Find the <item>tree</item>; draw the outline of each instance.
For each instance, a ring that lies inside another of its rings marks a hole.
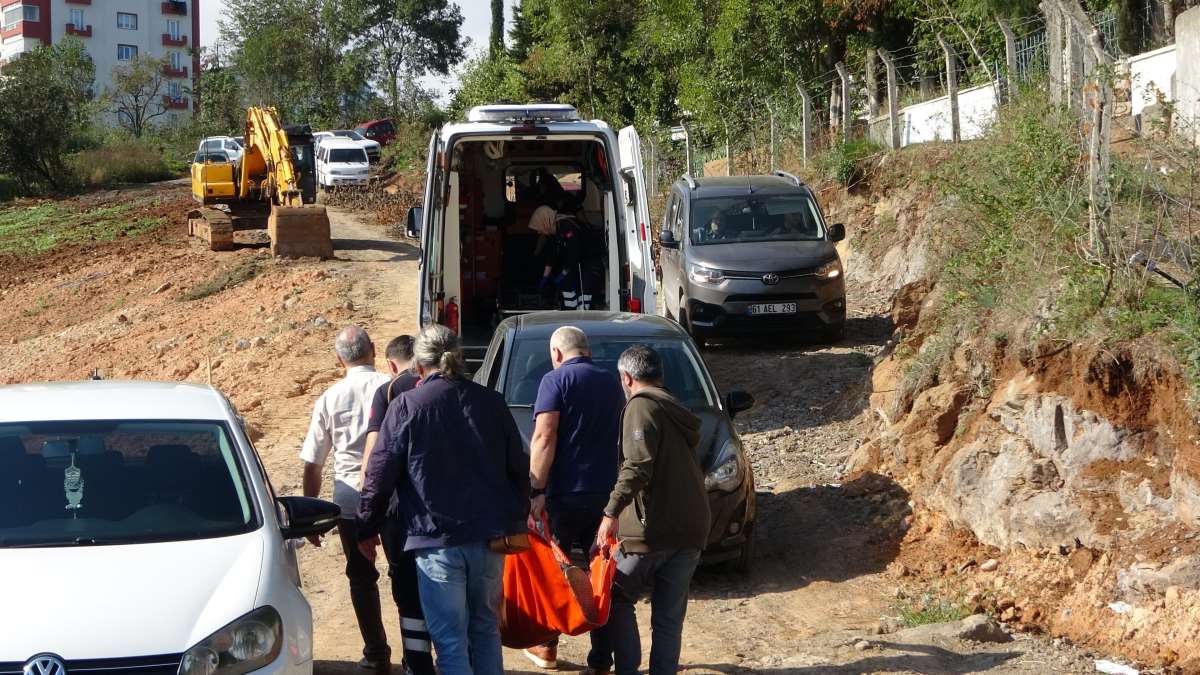
[[[530,17],[530,10],[525,0],[518,0],[513,9],[512,26],[508,34],[509,56],[513,63],[520,64],[526,60],[535,41],[531,27],[532,22],[538,20],[537,16]]]
[[[393,115],[399,117],[402,112],[402,101],[404,89],[421,76],[432,73],[447,75],[451,67],[463,59],[468,42],[461,34],[463,17],[458,5],[445,0],[368,0],[366,27],[361,36],[362,42],[377,70],[375,76],[390,102]]]
[[[246,105],[242,95],[241,84],[234,68],[222,64],[218,51],[204,55],[201,72],[198,78],[198,97],[201,102],[197,121],[204,135],[224,135],[244,127],[246,113]]]
[[[504,4],[503,0],[491,0],[492,19],[491,28],[491,33],[489,43],[489,55],[496,58],[504,49]]]
[[[462,118],[471,107],[483,104],[504,101],[519,101],[526,98],[521,73],[505,52],[495,56],[481,55],[467,62],[459,75],[459,87],[454,91],[448,111],[449,116]]]
[[[78,132],[88,117],[88,104],[94,83],[95,67],[82,44],[73,38],[52,46],[42,46],[6,66],[0,81],[0,172],[13,176],[27,193],[43,187],[59,190],[69,185],[72,180],[63,160],[72,136]]]
[[[167,78],[164,71],[170,65],[168,60],[135,57],[127,63],[114,66],[111,76],[111,85],[105,92],[105,100],[109,102],[110,109],[117,117],[118,124],[136,138],[141,138],[154,120],[167,114],[168,110],[163,100],[167,92]]]

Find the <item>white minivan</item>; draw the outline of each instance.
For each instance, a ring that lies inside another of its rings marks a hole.
[[[582,121],[574,107],[560,104],[492,105],[471,108],[466,122],[449,123],[433,134],[429,148],[424,206],[409,213],[409,232],[421,238],[420,323],[441,322],[460,332],[471,360],[488,343],[495,325],[510,315],[555,308],[541,281],[544,243],[530,227],[530,217],[541,203],[533,196],[538,186],[552,183],[558,195],[562,193],[601,267],[593,288],[583,291],[591,296],[591,309],[654,314],[656,307],[655,274],[649,240],[649,215],[639,138],[633,126],[616,131],[603,121]]]
[[[368,184],[370,172],[368,155],[361,145],[355,141],[334,136],[322,139],[316,150],[316,169],[318,183],[322,189],[347,186],[364,186]]]
[[[91,381],[0,387],[0,575],[3,579],[3,612],[0,621],[0,672],[42,675],[238,675],[249,672],[309,675],[312,671],[312,612],[302,593],[293,539],[328,532],[341,514],[335,504],[305,497],[277,497],[233,407],[212,387],[177,383]]]

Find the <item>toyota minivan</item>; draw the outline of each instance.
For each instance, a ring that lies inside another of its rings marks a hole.
[[[846,293],[842,263],[835,244],[846,236],[842,224],[827,225],[815,195],[798,177],[779,171],[775,175],[703,178],[683,177],[673,185],[659,236],[664,314],[680,323],[699,344],[712,337],[772,333],[815,336],[834,342],[843,335],[846,316]]]
[[[236,675],[249,672],[307,675],[312,672],[312,612],[301,590],[294,539],[328,532],[341,514],[335,504],[305,497],[277,497],[233,407],[211,387],[187,384],[91,381],[0,387],[0,569],[4,572],[4,620],[0,638],[0,673],[95,675]]]
[[[655,272],[648,239],[649,216],[639,137],[633,126],[616,131],[600,120],[583,121],[572,106],[559,104],[485,105],[470,110],[466,121],[446,125],[431,137],[423,209],[410,222],[418,222],[421,250],[419,283],[420,321],[446,324],[461,334],[469,361],[477,363],[496,325],[506,317],[557,307],[538,287],[542,274],[539,234],[529,228],[530,217],[540,205],[537,187],[553,184],[594,247],[590,253],[603,262],[597,287],[588,289],[594,310],[654,313],[656,308]]]

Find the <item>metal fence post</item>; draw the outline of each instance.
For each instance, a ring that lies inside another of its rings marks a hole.
[[[951,115],[951,131],[952,141],[957,142],[961,140],[960,118],[959,113],[957,75],[957,56],[952,46],[940,32],[937,37],[939,43],[945,54],[946,66],[947,91]]]
[[[889,142],[891,150],[898,150],[901,146],[901,139],[899,123],[899,109],[897,75],[896,67],[893,58],[887,50],[880,48],[877,53],[884,64],[886,69],[889,125]]]
[[[692,174],[692,170],[693,166],[692,161],[692,150],[690,136],[690,132],[687,128],[685,123],[681,122],[680,125],[684,130],[685,150],[685,157],[686,165],[685,174]]]
[[[1046,29],[1046,42],[1047,64],[1051,103],[1055,105],[1062,105],[1064,101],[1063,92],[1063,61],[1062,18],[1053,0],[1043,0],[1041,8],[1045,17]]]
[[[835,67],[839,76],[841,83],[841,95],[840,93],[842,136],[844,141],[848,143],[851,139],[850,81],[849,71],[843,62],[838,62]]]
[[[732,176],[732,158],[730,150],[730,137],[728,121],[724,121],[725,135],[725,147],[726,169],[726,176]]]
[[[769,170],[774,170],[776,163],[776,118],[773,105],[771,103],[770,99],[766,100],[769,116]]]
[[[811,135],[811,100],[809,95],[802,85],[797,84],[797,88],[802,104],[802,128],[801,132],[802,152],[802,158],[803,166],[807,168],[810,151]]]
[[[1008,21],[1001,18],[998,23],[1004,35],[1005,43],[1006,65],[1007,72],[1003,80],[1005,84],[1005,99],[1011,101],[1016,92],[1017,74],[1018,67],[1017,58],[1016,36]]]

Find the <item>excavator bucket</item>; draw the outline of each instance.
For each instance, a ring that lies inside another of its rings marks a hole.
[[[271,242],[271,253],[276,256],[289,257],[310,257],[333,258],[333,249],[330,231],[330,223],[325,207],[321,205],[305,205],[303,206],[273,206],[268,221],[268,232]]]
[[[208,243],[210,250],[215,251],[233,250],[234,246],[232,221],[228,213],[220,210],[211,208],[198,208],[188,212],[188,234],[203,239]]]

